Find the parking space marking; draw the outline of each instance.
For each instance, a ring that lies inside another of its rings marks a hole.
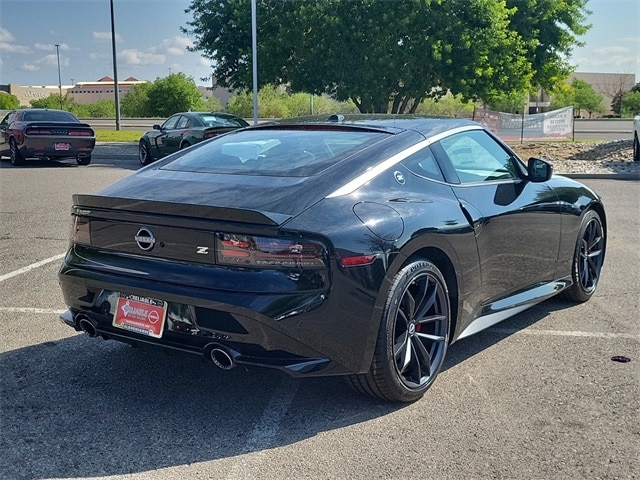
[[[59,309],[33,308],[20,307],[0,307],[0,312],[15,313],[27,313],[46,314],[59,315],[65,312],[67,310]]]
[[[27,272],[63,258],[67,254],[63,253],[35,263],[9,273],[0,276],[0,282],[4,281],[8,279]]]
[[[640,340],[640,334],[612,333],[614,332],[593,332],[571,331],[546,330],[540,329],[525,329],[491,328],[487,331],[504,334],[510,334],[540,335],[555,336],[580,337],[614,339],[623,339]]]
[[[251,455],[251,457],[243,459],[232,467],[226,476],[226,480],[232,480],[245,478],[249,468],[254,468],[259,469],[262,457],[266,457],[266,451],[273,447],[272,443],[275,438],[293,400],[299,388],[300,382],[283,378],[277,388],[259,420],[249,434],[244,446],[245,455]]]

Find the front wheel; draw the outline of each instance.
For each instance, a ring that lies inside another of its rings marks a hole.
[[[20,166],[24,164],[25,159],[21,153],[14,138],[10,138],[10,159],[11,163],[15,166]]]
[[[597,212],[590,210],[584,215],[575,248],[571,274],[573,285],[563,292],[565,298],[574,302],[586,302],[595,293],[604,259],[606,242],[605,233],[601,219]]]
[[[151,154],[151,148],[149,143],[145,140],[141,140],[139,144],[139,161],[142,165],[146,165],[152,162],[153,158]]]
[[[417,259],[403,267],[395,277],[389,292],[380,327],[372,365],[369,373],[347,377],[350,385],[358,391],[387,401],[398,402],[411,402],[421,398],[434,381],[443,364],[448,344],[451,318],[448,290],[443,276],[436,266],[425,260]]]

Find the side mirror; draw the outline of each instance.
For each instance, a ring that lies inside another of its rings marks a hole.
[[[158,124],[154,124],[152,128],[155,130],[161,130],[161,126]]]
[[[553,168],[552,164],[544,160],[532,157],[528,161],[528,179],[532,182],[545,182],[549,180],[552,176],[553,172]]]

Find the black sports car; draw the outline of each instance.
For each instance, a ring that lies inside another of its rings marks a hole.
[[[92,152],[95,146],[95,134],[90,125],[83,123],[76,117],[67,111],[51,109],[24,109],[9,112],[0,123],[0,156],[5,155],[10,157],[12,164],[18,166],[23,164],[27,158],[52,159],[75,158],[78,165],[88,165],[91,161]]]
[[[146,132],[139,141],[139,160],[142,165],[146,165],[158,159],[199,142],[236,129],[250,125],[242,118],[232,114],[216,112],[184,112],[172,115],[161,125],[154,125],[152,130]]]
[[[165,158],[93,195],[74,195],[72,242],[58,276],[69,311],[61,316],[67,324],[92,336],[161,346],[202,355],[224,370],[239,364],[276,368],[296,376],[345,375],[356,390],[391,401],[406,402],[421,398],[441,368],[449,344],[486,328],[560,292],[571,301],[584,302],[595,293],[605,254],[606,216],[598,195],[576,181],[552,174],[551,164],[536,158],[523,163],[507,146],[477,123],[460,120],[410,119],[348,120],[336,116],[336,121],[261,125],[239,130]]]

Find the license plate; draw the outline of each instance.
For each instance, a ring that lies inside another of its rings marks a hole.
[[[132,295],[128,295],[120,293],[118,299],[116,309],[113,319],[113,326],[144,335],[160,338],[163,332],[165,321],[167,306],[166,302],[159,300]]]
[[[57,151],[66,151],[70,149],[70,145],[67,143],[55,143],[54,145],[54,149]]]

